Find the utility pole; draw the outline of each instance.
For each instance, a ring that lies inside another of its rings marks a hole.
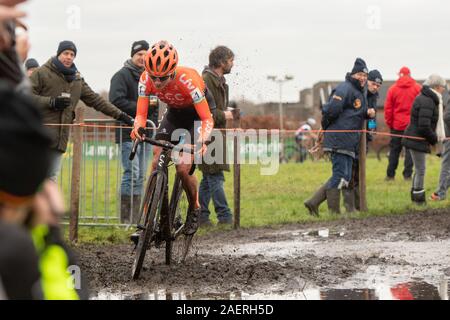
[[[282,97],[283,91],[283,84],[289,81],[294,79],[294,77],[290,75],[283,75],[285,76],[281,78],[277,78],[279,77],[272,75],[268,75],[267,79],[276,83],[279,85],[279,117],[280,125],[279,123],[281,139],[282,144],[281,157],[284,158],[284,145],[283,132],[284,128],[283,115],[283,95]]]

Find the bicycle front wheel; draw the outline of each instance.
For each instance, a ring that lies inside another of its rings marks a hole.
[[[194,235],[189,235],[189,236],[182,234],[183,228],[183,222],[185,219],[185,214],[188,210],[189,204],[186,194],[184,191],[180,178],[176,175],[169,208],[169,216],[171,235],[170,240],[166,240],[166,264],[170,264],[174,259],[178,262],[184,262],[189,252],[192,245]]]
[[[149,180],[141,210],[141,217],[144,216],[144,229],[140,235],[138,244],[136,249],[136,253],[132,268],[132,276],[133,280],[138,279],[141,271],[147,249],[148,249],[150,240],[152,236],[155,222],[155,217],[161,201],[163,201],[162,195],[164,184],[164,176],[159,174],[152,176]]]

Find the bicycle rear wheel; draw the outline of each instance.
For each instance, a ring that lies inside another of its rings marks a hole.
[[[156,213],[163,199],[162,195],[164,184],[164,176],[159,174],[152,176],[149,180],[141,210],[142,210],[141,217],[144,216],[144,229],[140,235],[132,268],[132,279],[135,280],[139,277],[142,267],[147,249],[148,249],[150,240],[152,236],[154,227]]]

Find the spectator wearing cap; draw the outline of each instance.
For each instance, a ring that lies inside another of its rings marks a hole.
[[[121,184],[121,223],[136,223],[139,217],[138,212],[143,186],[151,155],[151,146],[148,144],[141,144],[138,148],[137,154],[133,161],[128,160],[132,146],[132,141],[130,135],[132,129],[116,129],[116,143],[120,144],[121,150],[123,172]],[[131,58],[125,61],[124,65],[111,79],[109,94],[109,100],[122,111],[134,118],[136,115],[136,106],[138,98],[138,85],[140,77],[144,70],[144,59],[149,47],[148,42],[141,40],[133,43],[131,49]],[[148,119],[157,125],[158,117],[158,107],[149,108]]]
[[[315,193],[312,198],[307,200],[304,204],[312,215],[318,215],[318,207],[323,201],[327,200],[328,208],[331,213],[340,213],[340,197],[341,189],[348,187],[351,179],[352,173],[353,162],[357,155],[361,133],[356,131],[361,130],[365,119],[371,117],[375,116],[374,110],[367,107],[367,101],[365,90],[368,74],[368,70],[365,61],[358,57],[351,72],[346,75],[345,82],[341,83],[332,91],[329,101],[323,106],[322,113],[322,128],[325,130],[324,135],[324,151],[330,154],[332,165],[332,175],[328,182]]]
[[[348,188],[342,188],[343,202],[347,212],[360,211],[359,177],[359,157],[355,158],[353,163],[352,178],[349,184]],[[377,101],[379,96],[379,91],[383,83],[383,79],[381,73],[377,70],[373,70],[368,73],[367,90],[367,103],[368,109],[373,110],[372,113],[376,114],[377,105]],[[367,151],[368,149],[368,142],[372,141],[372,134],[366,134],[367,144]],[[368,123],[365,129],[369,130]],[[376,121],[376,115],[373,119],[373,121]],[[357,150],[359,152],[359,146]]]
[[[25,65],[26,72],[28,77],[30,77],[33,72],[40,66],[37,60],[33,58],[29,58],[31,59],[26,60]]]
[[[379,95],[379,91],[383,83],[383,79],[381,74],[379,70],[373,70],[369,72],[368,77],[367,88],[368,108],[371,108],[376,109],[377,107],[377,102]]]
[[[405,131],[405,136],[402,140],[402,144],[410,151],[414,165],[414,175],[412,180],[411,197],[412,202],[418,204],[425,204],[426,200],[424,185],[426,166],[426,154],[431,152],[431,146],[437,143],[445,141],[445,130],[443,104],[443,99],[442,95],[446,89],[446,81],[438,75],[433,74],[425,81],[420,94],[413,102],[409,124]]]
[[[30,79],[32,84],[33,96],[43,116],[44,124],[54,124],[50,127],[52,138],[52,142],[51,146],[53,159],[51,168],[48,175],[52,180],[56,181],[60,169],[62,156],[65,153],[70,133],[70,127],[66,124],[72,124],[75,117],[75,109],[80,99],[88,106],[116,119],[124,122],[131,126],[134,122],[129,116],[107,101],[92,90],[82,77],[73,61],[77,54],[77,49],[75,45],[72,41],[62,41],[58,47],[56,56],[49,59],[43,66],[39,68],[31,75]],[[67,126],[58,126],[58,124],[65,125]]]
[[[402,67],[399,73],[399,79],[388,90],[384,108],[386,125],[390,128],[391,133],[397,135],[403,135],[405,130],[409,123],[411,109],[414,101],[420,92],[421,86],[412,78],[410,69],[406,67]],[[389,163],[388,165],[386,179],[387,181],[394,180],[399,161],[399,159],[402,149],[401,137],[397,136],[392,136],[390,142]],[[404,179],[408,180],[411,178],[413,169],[413,164],[410,153],[406,150],[405,155],[403,175]]]

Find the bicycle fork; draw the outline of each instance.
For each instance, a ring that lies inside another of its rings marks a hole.
[[[153,240],[157,248],[167,239],[165,238],[170,236],[170,230],[166,230],[168,225],[167,221],[168,217],[169,204],[168,195],[168,166],[170,159],[169,150],[163,150],[160,155],[158,161],[157,167],[155,173],[157,177],[160,176],[163,178],[162,188],[161,192],[162,198],[159,203],[159,207],[155,216],[153,224],[154,227],[152,240]]]

